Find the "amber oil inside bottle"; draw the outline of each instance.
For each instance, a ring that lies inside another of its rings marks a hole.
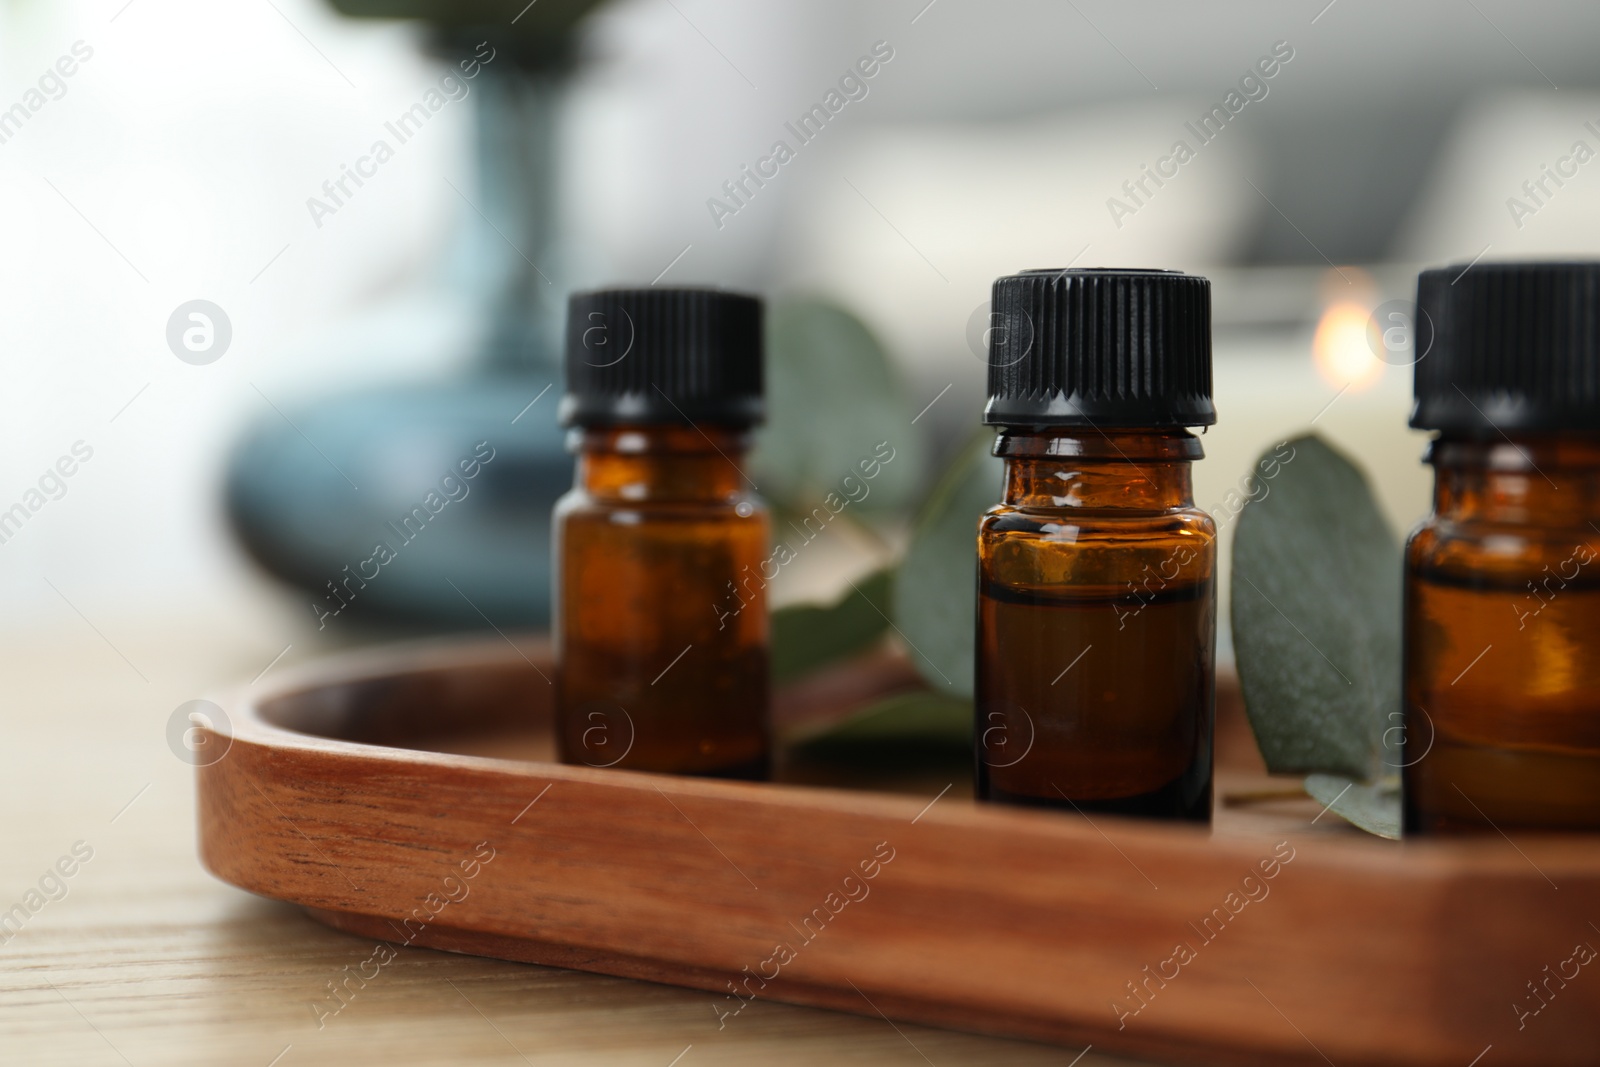
[[[1433,513],[1411,534],[1405,554],[1404,784],[1407,833],[1493,832],[1517,827],[1600,830],[1600,652],[1594,641],[1600,630],[1600,435],[1568,434],[1475,440],[1441,437],[1427,452],[1436,477]]]
[[[976,783],[980,799],[1201,822],[1210,820],[1214,707],[1215,523],[1194,505],[1190,464],[1203,455],[1199,440],[1185,430],[1005,430],[994,449],[1007,462],[1004,500],[980,521],[976,683]]]
[[[591,766],[754,779],[767,777],[770,763],[768,618],[760,581],[746,581],[766,555],[770,523],[765,505],[749,494],[741,467],[750,436],[745,429],[704,424],[591,427],[572,431],[578,457],[575,487],[557,503],[554,519],[557,588],[555,602],[557,735],[562,760]]]

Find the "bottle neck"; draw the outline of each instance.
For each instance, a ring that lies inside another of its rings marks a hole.
[[[1436,517],[1459,522],[1472,521],[1584,528],[1600,521],[1600,435],[1573,435],[1503,438],[1493,441],[1441,436],[1430,443],[1424,459],[1435,468],[1434,512]]]
[[[748,429],[709,425],[633,425],[577,428],[569,436],[569,449],[577,453],[576,486],[596,499],[620,503],[660,501],[724,502],[742,497],[746,483],[742,470],[751,439]]]
[[[1008,428],[998,435],[993,453],[1006,461],[1005,503],[1016,507],[1146,511],[1166,511],[1194,506],[1190,464],[1204,455],[1199,439],[1183,429],[1084,430],[1076,428]]]

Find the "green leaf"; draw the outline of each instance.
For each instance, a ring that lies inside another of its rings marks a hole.
[[[976,603],[976,560],[977,526],[982,514],[1002,498],[1003,461],[991,455],[993,432],[981,431],[963,448],[932,493],[915,523],[907,552],[895,574],[892,615],[919,672],[933,687],[953,697],[972,698]]]
[[[1330,810],[1367,832],[1392,840],[1399,840],[1401,836],[1401,791],[1398,777],[1388,777],[1373,783],[1363,783],[1341,775],[1314,774],[1307,777],[1304,784],[1307,792]]]
[[[922,484],[924,448],[920,429],[911,424],[915,413],[881,344],[858,318],[838,306],[817,300],[776,304],[767,319],[767,389],[770,416],[758,437],[752,464],[764,496],[786,511],[808,514],[830,491],[848,502],[850,511],[864,513],[910,506]]]
[[[867,707],[843,723],[798,745],[796,750],[809,759],[860,764],[870,763],[903,767],[936,761],[955,762],[965,766],[972,760],[973,704],[928,691],[894,695]]]
[[[833,605],[791,605],[772,612],[772,669],[774,682],[783,683],[834,661],[864,650],[880,638],[887,628],[891,577],[886,568],[859,580]]]
[[[1241,687],[1250,721],[1268,769],[1275,773],[1327,772],[1365,781],[1379,776],[1386,728],[1400,707],[1400,549],[1359,469],[1320,438],[1314,435],[1291,439],[1265,455],[1252,470],[1251,501],[1240,516],[1233,545],[1231,595],[1233,641]]]

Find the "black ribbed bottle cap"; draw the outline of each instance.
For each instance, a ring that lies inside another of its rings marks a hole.
[[[763,420],[762,302],[755,296],[717,290],[684,288],[599,289],[575,294],[569,300],[566,349],[566,391],[558,414],[563,425],[599,425],[702,422],[744,427]]]
[[[1074,426],[1092,428],[1174,427],[1212,425],[1216,420],[1212,388],[1209,280],[1171,270],[1072,269],[1030,270],[995,280],[992,291],[988,361],[988,398],[984,421],[992,425]]]
[[[1431,324],[1432,344],[1418,356],[1414,374],[1415,401],[1410,426],[1476,436],[1494,436],[1515,431],[1529,432],[1600,431],[1600,262],[1527,262],[1462,265],[1421,272],[1418,282],[1418,336],[1425,339]]]

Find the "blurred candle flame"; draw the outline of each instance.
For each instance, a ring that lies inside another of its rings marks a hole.
[[[1324,309],[1317,325],[1312,344],[1313,363],[1321,377],[1332,386],[1359,391],[1370,387],[1382,377],[1386,364],[1376,356],[1369,344],[1369,323],[1374,303],[1374,286],[1365,272],[1347,267],[1335,272],[1330,272],[1323,287]]]

